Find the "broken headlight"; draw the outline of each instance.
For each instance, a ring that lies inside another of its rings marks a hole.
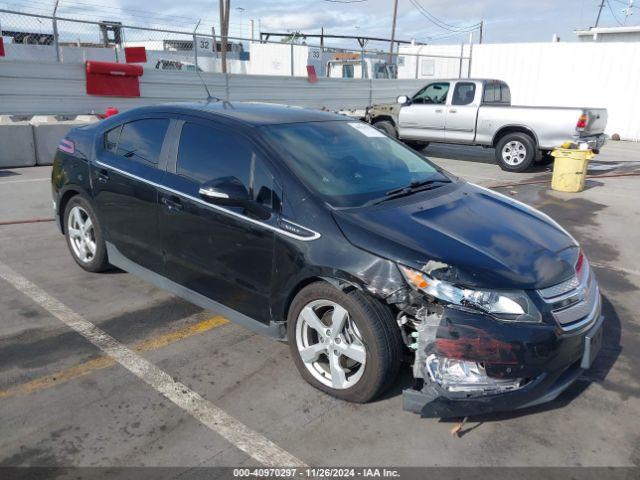
[[[511,322],[540,323],[541,319],[540,313],[528,296],[524,291],[507,291],[471,289],[457,286],[451,283],[437,279],[423,272],[400,265],[400,270],[411,287],[443,302],[456,306],[478,310],[489,314],[502,321]]]
[[[482,394],[500,393],[519,389],[522,383],[522,379],[498,379],[487,376],[484,366],[480,363],[451,358],[442,357],[435,355],[430,355],[426,360],[426,365],[429,377],[443,388],[451,392],[484,393]]]

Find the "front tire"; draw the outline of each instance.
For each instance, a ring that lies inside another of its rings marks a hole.
[[[373,126],[384,133],[393,138],[398,138],[397,130],[395,126],[391,121],[385,120],[381,120],[374,122]]]
[[[295,298],[289,310],[288,321],[288,342],[297,368],[304,379],[313,386],[335,397],[352,402],[363,403],[371,401],[383,392],[396,378],[402,358],[402,342],[399,330],[389,310],[376,300],[355,289],[346,293],[325,282],[318,282],[305,287]]]
[[[504,135],[498,142],[496,146],[495,153],[496,161],[502,170],[514,172],[523,172],[529,168],[535,159],[536,152],[535,143],[532,137],[525,133],[515,132]]]
[[[88,199],[81,195],[76,195],[70,199],[65,208],[64,215],[64,231],[69,250],[73,258],[80,267],[89,272],[100,272],[109,268],[105,244],[102,230],[92,206]]]
[[[411,148],[417,151],[421,151],[427,147],[431,143],[427,141],[421,141],[407,140],[403,142]]]

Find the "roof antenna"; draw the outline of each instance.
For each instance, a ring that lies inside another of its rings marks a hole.
[[[212,96],[207,86],[200,73],[200,72],[197,60],[197,52],[196,33],[199,26],[201,22],[201,19],[199,19],[193,32],[194,44],[193,43],[194,52],[196,53],[195,58],[195,71],[205,90],[207,94],[207,100],[206,98],[207,103],[214,101],[220,101],[220,98]]]

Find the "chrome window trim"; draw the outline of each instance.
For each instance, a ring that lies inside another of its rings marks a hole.
[[[128,177],[156,187],[188,199],[204,206],[228,215],[248,222],[294,239],[302,241],[312,241],[321,237],[321,234],[304,226],[297,224],[289,220],[286,221],[312,233],[312,236],[306,237],[294,234],[268,224],[245,216],[216,205],[211,204],[203,200],[157,183],[143,178],[131,173],[109,165],[95,159],[95,163],[100,166],[112,170]]]

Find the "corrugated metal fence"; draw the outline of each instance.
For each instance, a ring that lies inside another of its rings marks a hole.
[[[192,72],[175,72],[146,69],[140,80],[141,94],[139,98],[101,97],[87,95],[85,91],[85,76],[83,64],[1,61],[0,66],[0,114],[17,115],[50,114],[78,114],[102,112],[109,106],[115,106],[122,111],[144,105],[206,99],[206,94],[198,75]],[[201,73],[202,78],[206,83],[212,95],[224,100],[241,101],[259,101],[280,103],[317,108],[339,109],[344,108],[362,108],[372,103],[393,101],[399,94],[411,94],[424,84],[424,80],[369,80],[320,78],[317,83],[309,83],[306,78],[274,76],[254,76],[227,74]]]

